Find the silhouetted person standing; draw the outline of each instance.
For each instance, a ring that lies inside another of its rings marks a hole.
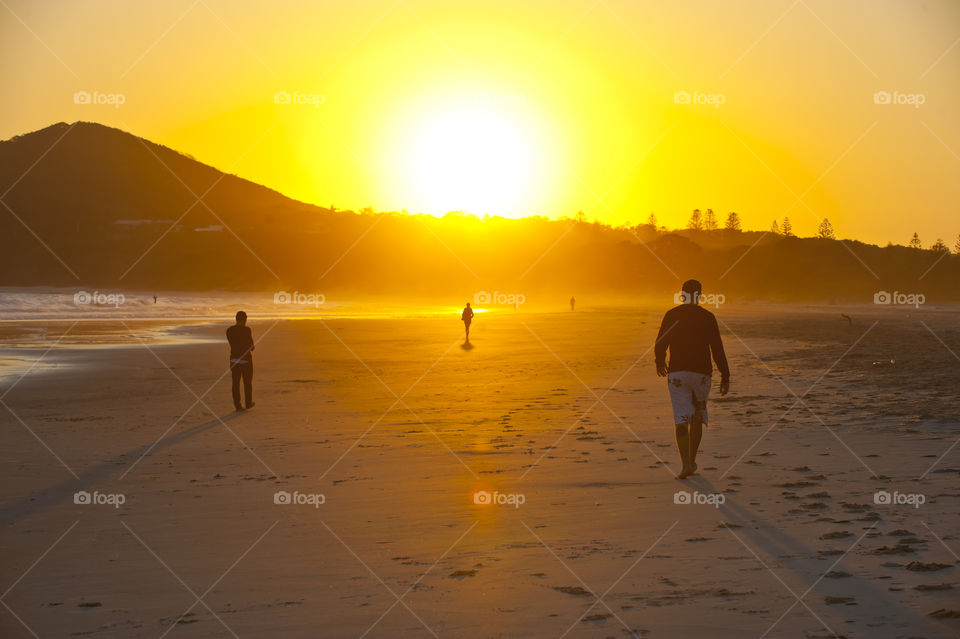
[[[570,310],[573,311],[575,310],[575,305],[576,301],[574,296],[571,296],[570,301]]]
[[[469,341],[469,337],[470,327],[474,314],[469,302],[468,302],[463,310],[461,315],[461,319],[465,326],[465,337],[466,341]]]
[[[237,411],[245,410],[241,404],[240,387],[241,377],[243,380],[246,409],[252,408],[255,404],[252,398],[252,381],[253,373],[252,352],[255,348],[250,327],[246,326],[247,314],[243,311],[238,311],[236,315],[236,324],[226,329],[226,334],[230,347],[230,367],[232,375],[232,394],[234,406]]]
[[[703,426],[708,423],[707,401],[711,387],[711,355],[721,373],[720,394],[724,395],[729,391],[730,373],[716,319],[714,314],[698,305],[702,286],[698,280],[687,280],[682,287],[683,303],[667,311],[663,318],[655,346],[655,359],[657,375],[668,377],[668,387],[674,414],[676,440],[683,467],[677,478],[684,479],[697,471],[696,457],[702,436]],[[669,366],[665,363],[668,348],[670,352]]]

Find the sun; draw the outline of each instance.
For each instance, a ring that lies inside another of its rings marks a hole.
[[[537,139],[535,127],[530,126],[520,114],[501,104],[473,104],[455,106],[421,114],[410,128],[400,160],[402,179],[411,202],[422,212],[438,215],[454,210],[514,217],[534,214],[535,196],[540,189],[545,161],[543,147]]]

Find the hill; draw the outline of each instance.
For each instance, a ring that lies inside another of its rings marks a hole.
[[[332,210],[300,202],[127,132],[94,123],[60,123],[0,143],[0,226],[0,286],[36,285],[159,289],[308,290],[335,293],[413,297],[471,294],[482,290],[559,294],[660,295],[676,290],[680,280],[695,276],[730,299],[871,301],[877,291],[921,292],[931,301],[960,300],[960,257],[898,246],[880,247],[864,243],[735,231],[667,231],[644,225],[620,228],[568,219],[477,217],[453,214],[444,217]]]

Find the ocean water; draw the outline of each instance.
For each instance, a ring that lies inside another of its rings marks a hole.
[[[459,318],[461,306],[432,306],[400,301],[389,303],[379,301],[349,302],[328,300],[321,295],[294,291],[264,292],[206,292],[114,290],[83,288],[8,288],[0,288],[0,379],[20,374],[27,368],[37,371],[51,368],[57,360],[57,352],[63,349],[105,348],[195,342],[198,338],[183,330],[184,326],[214,322],[225,325],[233,322],[237,310],[244,310],[253,322],[280,319],[355,319],[409,317],[441,317]]]

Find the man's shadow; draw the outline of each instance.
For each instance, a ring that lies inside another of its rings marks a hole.
[[[471,350],[475,347],[474,346],[470,341],[468,336],[465,340],[465,342],[461,345],[461,349],[466,350]]]
[[[41,492],[0,508],[0,525],[8,526],[21,519],[49,508],[60,502],[71,499],[76,492],[95,486],[117,471],[118,466],[132,467],[133,460],[140,461],[142,457],[165,450],[214,427],[237,418],[247,411],[230,413],[222,417],[218,417],[175,434],[164,437],[153,445],[144,445],[128,451],[89,470],[80,474],[78,478],[71,477]]]
[[[798,596],[814,586],[802,601],[819,613],[823,615],[823,597],[834,593],[827,588],[831,579],[822,579],[812,586],[834,562],[836,558],[826,557],[824,561],[819,561],[817,551],[764,519],[763,515],[756,514],[727,497],[726,501],[718,510],[724,517],[727,529],[744,543],[750,559],[756,561],[753,552],[765,563],[774,574],[791,573],[795,580],[785,580]],[[873,603],[882,603],[883,608],[911,621],[911,625],[933,634],[943,631],[914,610],[906,608],[898,601],[890,597],[885,588],[881,589],[856,573],[843,580],[850,585],[849,589],[857,600]],[[691,487],[702,494],[715,494],[722,493],[710,480],[699,475],[693,475],[687,478]],[[845,560],[841,559],[831,570],[840,570]],[[814,562],[819,566],[816,570],[808,569]],[[820,594],[819,603],[813,596],[814,592]],[[850,555],[859,548],[859,544],[849,551]]]

